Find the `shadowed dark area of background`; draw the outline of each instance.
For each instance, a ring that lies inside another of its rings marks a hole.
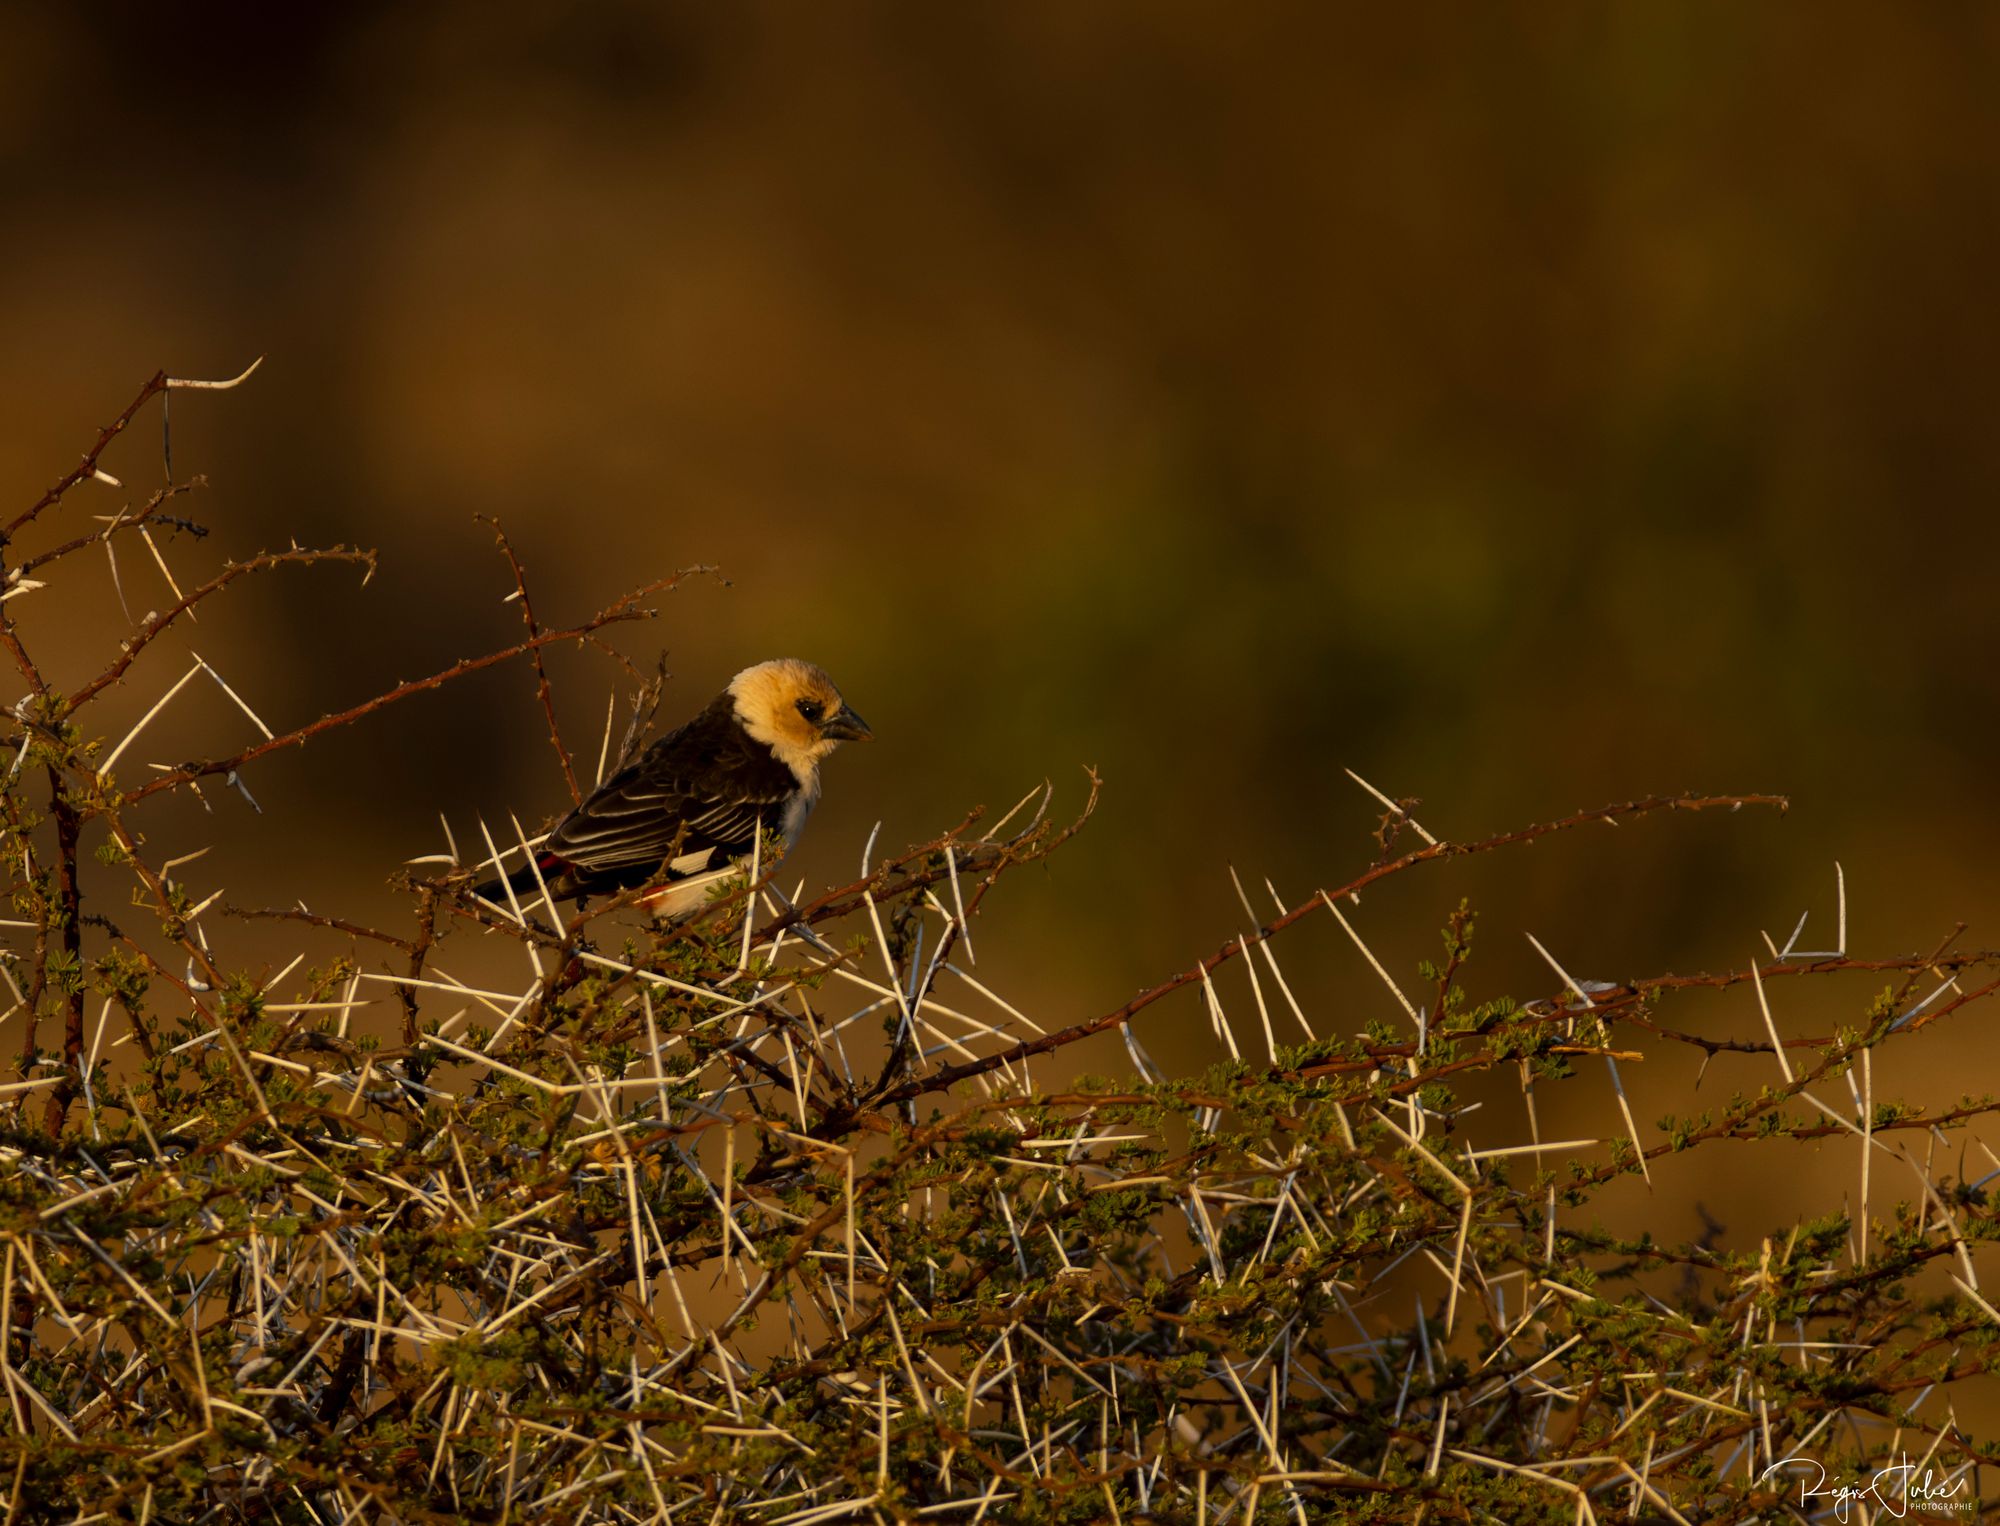
[[[1490,990],[1548,991],[1528,930],[1585,978],[1737,963],[1812,907],[1807,946],[1832,940],[1834,860],[1845,864],[1856,952],[1928,948],[1962,919],[1985,941],[1999,824],[1992,600],[2000,439],[1990,420],[2000,242],[1999,17],[1981,8],[1097,6],[567,7],[548,13],[239,5],[15,10],[0,55],[0,315],[8,337],[0,479],[27,504],[155,369],[212,377],[270,358],[240,393],[175,401],[175,467],[214,481],[187,509],[214,533],[162,547],[182,577],[289,538],[379,546],[374,583],[324,569],[231,595],[183,636],[280,729],[518,635],[509,577],[474,512],[507,524],[552,624],[684,563],[720,565],[618,641],[643,665],[668,647],[674,720],[752,659],[796,652],[827,665],[882,739],[837,757],[798,868],[816,883],[850,876],[874,821],[894,848],[1053,776],[1059,810],[1081,798],[1081,761],[1105,774],[1101,818],[1045,875],[1010,881],[981,925],[982,968],[1053,1026],[1107,1009],[1241,928],[1227,865],[1295,900],[1364,866],[1377,810],[1340,769],[1413,797],[1432,831],[1462,839],[1605,802],[1690,788],[1789,792],[1790,817],[1646,821],[1403,885],[1353,914],[1391,969],[1407,973],[1460,892],[1485,907]],[[261,817],[227,792],[150,818],[156,845],[217,843],[208,871],[233,899],[391,916],[390,869],[441,844],[436,817],[540,820],[565,802],[526,667],[513,667],[255,769]],[[24,615],[61,683],[97,672],[122,619],[109,578]],[[1331,925],[1287,954],[1337,1032],[1396,1011]],[[133,757],[213,756],[249,740],[243,717],[206,689],[162,719]],[[618,672],[597,656],[554,662],[564,722],[587,769]],[[1994,1052],[1976,1008],[1908,1087],[1953,1091]],[[1194,1001],[1176,998],[1142,1036],[1171,1065],[1212,1056]],[[161,470],[152,416],[105,459],[140,494]],[[165,601],[156,570],[129,552],[120,567],[134,614]],[[118,701],[135,718],[180,670],[159,653]],[[131,496],[89,486],[61,511],[67,532]],[[1856,1019],[1866,988],[1847,1007],[1781,1014],[1795,1032]],[[1705,1018],[1712,1031],[1757,1031],[1740,999]],[[1773,1079],[1768,1058],[1735,1062],[1726,1086]]]

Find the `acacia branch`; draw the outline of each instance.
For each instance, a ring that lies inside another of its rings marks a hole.
[[[295,908],[247,908],[224,903],[215,908],[218,913],[245,921],[262,920],[287,921],[342,932],[354,937],[380,942],[406,952],[414,948],[413,941],[388,932],[334,916],[318,914]]]
[[[144,621],[109,667],[69,696],[62,714],[73,715],[107,686],[117,683],[142,652],[183,614],[244,576],[287,565],[311,565],[328,561],[365,564],[371,577],[377,564],[375,551],[337,546],[329,548],[294,548],[278,553],[262,553],[239,562],[228,562],[220,572],[165,610]]]
[[[637,606],[639,600],[677,585],[684,578],[707,568],[689,568],[626,595],[589,621],[556,631],[548,631],[507,648],[461,661],[426,678],[406,682],[369,700],[264,741],[225,758],[185,764],[129,793],[127,800],[135,802],[206,776],[230,773],[270,753],[302,745],[325,732],[342,727],[414,695],[434,690],[459,678],[562,641],[579,640],[609,624],[655,618],[658,611]]]
[[[1766,794],[1706,796],[1691,794],[1655,797],[1608,806],[1467,843],[1436,842],[1375,865],[1338,889],[1319,891],[1246,937],[1235,938],[1190,968],[1146,990],[1122,1006],[1097,1017],[977,1059],[942,1068],[894,1087],[875,1100],[886,1107],[1069,1045],[1115,1027],[1172,993],[1203,980],[1210,972],[1308,916],[1327,900],[1338,901],[1376,882],[1432,860],[1480,854],[1568,831],[1593,823],[1666,811],[1739,810],[1752,804],[1788,810],[1788,797]]]
[[[169,380],[165,370],[157,372],[143,385],[138,394],[116,419],[102,429],[96,441],[85,453],[78,465],[52,485],[35,503],[0,528],[0,545],[4,545],[48,508],[59,502],[66,493],[78,483],[97,474],[99,457],[153,397],[167,391]]]
[[[53,763],[48,766],[52,814],[56,824],[55,915],[62,951],[70,965],[81,971],[81,903],[78,871],[81,816],[76,805],[63,791],[59,769]],[[53,1137],[59,1136],[63,1117],[80,1084],[84,1028],[84,988],[80,978],[63,995],[63,1078],[53,1089],[45,1104],[44,1129]]]
[[[0,642],[11,656],[29,686],[30,692],[38,696],[45,696],[48,692],[48,686],[38,667],[22,642],[4,605],[0,603]]]
[[[152,523],[159,522],[192,529],[202,536],[207,533],[205,528],[175,516],[160,515],[159,510],[175,498],[207,485],[205,478],[198,476],[181,483],[172,483],[157,489],[135,514],[117,516],[101,530],[74,538],[23,560],[15,570],[17,576],[25,576],[45,565],[51,564],[92,545],[107,542],[119,531],[144,528]]]
[[[580,803],[583,797],[574,771],[571,756],[562,739],[550,683],[541,649],[537,647],[531,653],[537,680],[537,693],[546,717],[550,738],[574,803]],[[540,633],[530,598],[524,569],[497,518],[479,515],[474,519],[493,528],[498,545],[509,563],[516,582],[515,600],[519,603],[527,633],[531,640]]]
[[[1046,857],[1073,838],[1095,814],[1102,782],[1094,770],[1086,770],[1092,783],[1085,804],[1074,819],[1057,830],[1040,821],[1004,842],[963,843],[962,834],[984,815],[985,807],[975,808],[953,829],[892,859],[885,859],[876,870],[778,914],[754,933],[753,942],[762,944],[788,928],[835,920],[861,910],[871,898],[878,904],[917,893],[953,878],[951,865],[941,860],[948,846],[955,850],[957,874],[999,872]],[[977,892],[967,908],[968,916],[983,892]]]

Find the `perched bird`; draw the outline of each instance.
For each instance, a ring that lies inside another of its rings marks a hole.
[[[702,712],[653,744],[637,760],[608,779],[558,823],[538,850],[535,865],[477,887],[477,894],[506,904],[508,887],[525,900],[539,897],[542,882],[557,898],[577,898],[638,887],[666,872],[669,884],[644,904],[669,919],[701,908],[712,885],[750,857],[759,829],[776,832],[787,850],[795,844],[820,793],[819,764],[842,740],[869,740],[873,734],[820,667],[798,659],[775,659],[742,670]]]

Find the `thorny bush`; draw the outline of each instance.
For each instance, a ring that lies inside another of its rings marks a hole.
[[[1843,1480],[1895,1513],[1974,1515],[1984,1446],[1953,1428],[1947,1393],[1996,1365],[1996,1319],[1974,1265],[1996,1222],[1982,1186],[1932,1173],[1930,1145],[1994,1111],[1986,1098],[1931,1112],[1874,1097],[1868,1056],[1992,992],[1995,955],[1950,950],[1884,960],[1786,950],[1747,970],[1585,985],[1561,972],[1521,1002],[1467,985],[1473,918],[1461,908],[1418,984],[1381,968],[1383,1022],[1336,1010],[1286,979],[1272,940],[1305,921],[1368,950],[1341,908],[1386,877],[1624,817],[1783,802],[1762,795],[1646,799],[1472,842],[1439,841],[1386,799],[1378,856],[1126,1004],[1047,1032],[972,972],[968,932],[998,880],[1066,842],[1043,793],[1007,823],[965,822],[810,899],[781,896],[763,860],[690,925],[658,928],[623,903],[487,905],[468,889],[500,847],[415,864],[402,925],[372,928],[320,911],[234,909],[147,845],[149,801],[241,782],[268,757],[492,664],[527,659],[565,777],[580,791],[541,653],[652,615],[664,578],[572,626],[544,626],[503,534],[523,639],[288,731],[272,731],[211,666],[174,649],[186,616],[244,577],[373,557],[341,546],[219,560],[183,594],[159,548],[189,481],[87,522],[72,501],[115,482],[98,461],[143,408],[188,384],[158,375],[50,491],[7,523],[0,638],[25,687],[9,721],[0,841],[13,911],[1,973],[16,1076],[0,1084],[0,1496],[7,1521],[563,1522],[1106,1521],[1734,1521],[1827,1515]],[[1875,1196],[1740,1251],[1615,1229],[1594,1211],[1605,1188],[1674,1154],[1745,1140],[1771,1158],[1828,1139],[1872,1163]],[[104,667],[65,694],[47,682],[29,634],[38,611],[141,544],[171,584],[172,602],[105,641]],[[115,690],[169,697],[191,680],[221,683],[259,734],[235,753],[148,770],[131,747],[158,708],[114,743],[93,706]],[[1786,1038],[1765,1003],[1763,1032],[1715,1040],[1668,1026],[1682,991],[1824,980],[1873,971],[1845,1033]],[[1617,1069],[1654,1047],[1754,1055],[1766,1082],[1695,1115],[1639,1127]],[[1201,1076],[1162,1075],[1139,1042],[1155,1006],[1180,993],[1230,1058]],[[1522,1087],[1518,1137],[1474,1148],[1464,1090],[1494,1073]],[[1588,1085],[1607,1121],[1602,1142],[1542,1139],[1535,1097]],[[1118,1029],[1135,1066],[1125,1080],[1076,1079],[1063,1051]],[[249,970],[229,952],[246,916],[283,924],[299,957]],[[452,949],[515,942],[513,985],[470,986],[450,972]],[[635,670],[634,748],[659,687]],[[1230,961],[1248,968],[1227,1011],[1212,974]]]

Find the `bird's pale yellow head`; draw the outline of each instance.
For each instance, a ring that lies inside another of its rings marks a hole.
[[[868,740],[873,734],[864,720],[846,704],[830,677],[815,664],[786,657],[760,663],[738,673],[728,686],[738,720],[752,738],[769,746],[791,767],[810,770],[843,740]]]

